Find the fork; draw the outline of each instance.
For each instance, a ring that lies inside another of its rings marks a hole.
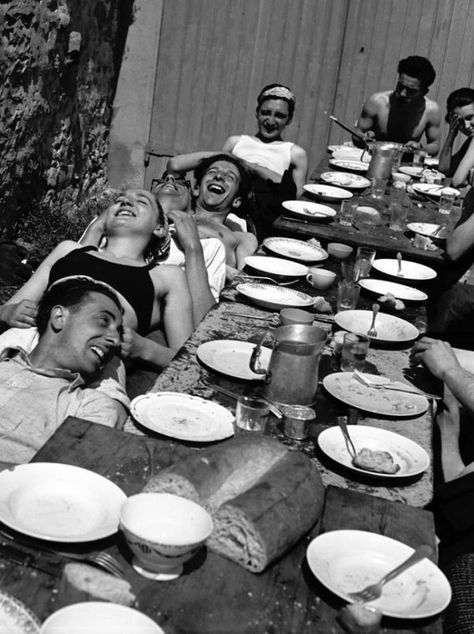
[[[347,449],[353,460],[357,454],[357,452],[354,445],[349,433],[348,428],[345,421],[343,417],[337,417],[337,422],[343,434]]]
[[[397,255],[398,267],[397,276],[402,277],[404,277],[404,275],[402,271],[402,256],[401,252],[398,252]]]
[[[349,593],[349,597],[356,602],[364,602],[362,603],[373,601],[381,596],[383,587],[386,583],[392,580],[398,576],[403,572],[425,557],[429,557],[433,552],[433,548],[428,545],[421,545],[411,554],[409,558],[383,576],[376,584],[369,585],[362,590],[357,592]]]
[[[376,319],[380,306],[377,302],[372,305],[372,312],[373,310],[372,318],[372,322],[370,327],[367,333],[367,336],[375,338],[376,336],[377,338],[377,332],[375,328],[375,323]]]
[[[96,566],[102,568],[110,574],[121,579],[125,577],[125,571],[121,563],[114,557],[105,551],[101,551],[94,553],[85,554],[56,551],[51,550],[59,555],[72,560],[86,562]]]
[[[414,385],[410,384],[405,387],[400,385],[395,385],[388,380],[390,382],[384,383],[376,383],[366,377],[357,370],[353,370],[353,375],[354,378],[367,387],[378,389],[384,389],[419,395],[425,396],[428,399],[438,400],[442,398],[438,395],[433,394],[420,390]]]

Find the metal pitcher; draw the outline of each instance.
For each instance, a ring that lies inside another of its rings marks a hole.
[[[403,145],[399,143],[384,141],[370,143],[370,148],[372,155],[367,174],[368,178],[378,178],[382,179],[390,177],[393,165],[398,168],[399,164],[398,159],[402,157]]]
[[[253,351],[250,361],[250,367],[252,371],[261,374],[266,374],[265,382],[264,395],[267,399],[277,404],[290,404],[309,405],[314,403],[318,385],[318,370],[321,353],[327,338],[327,332],[315,326],[301,325],[289,325],[277,328],[274,332],[267,331]],[[260,366],[260,359],[262,346],[267,336],[271,336],[273,340],[273,348],[267,371]]]

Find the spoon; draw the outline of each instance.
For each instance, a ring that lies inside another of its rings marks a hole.
[[[402,271],[402,256],[401,252],[398,252],[397,255],[398,267],[397,276],[402,277],[404,277],[404,275]]]
[[[380,306],[377,302],[372,305],[372,322],[370,327],[367,333],[367,336],[375,338],[376,336],[377,338],[377,332],[375,328],[375,323],[376,319]]]

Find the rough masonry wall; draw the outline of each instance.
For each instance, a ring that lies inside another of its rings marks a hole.
[[[103,188],[106,183],[106,164],[109,127],[113,100],[127,29],[133,17],[133,0],[0,0],[0,234],[10,236],[34,231],[56,233],[61,240],[70,226],[73,234],[78,211],[86,198]]]

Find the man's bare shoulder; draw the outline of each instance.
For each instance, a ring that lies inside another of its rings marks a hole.
[[[388,108],[389,102],[390,91],[386,91],[382,92],[373,93],[365,102],[363,108],[363,112],[369,115],[374,115],[378,113],[383,110]]]
[[[428,116],[440,117],[441,110],[439,104],[433,100],[429,99],[425,96],[425,111]]]

